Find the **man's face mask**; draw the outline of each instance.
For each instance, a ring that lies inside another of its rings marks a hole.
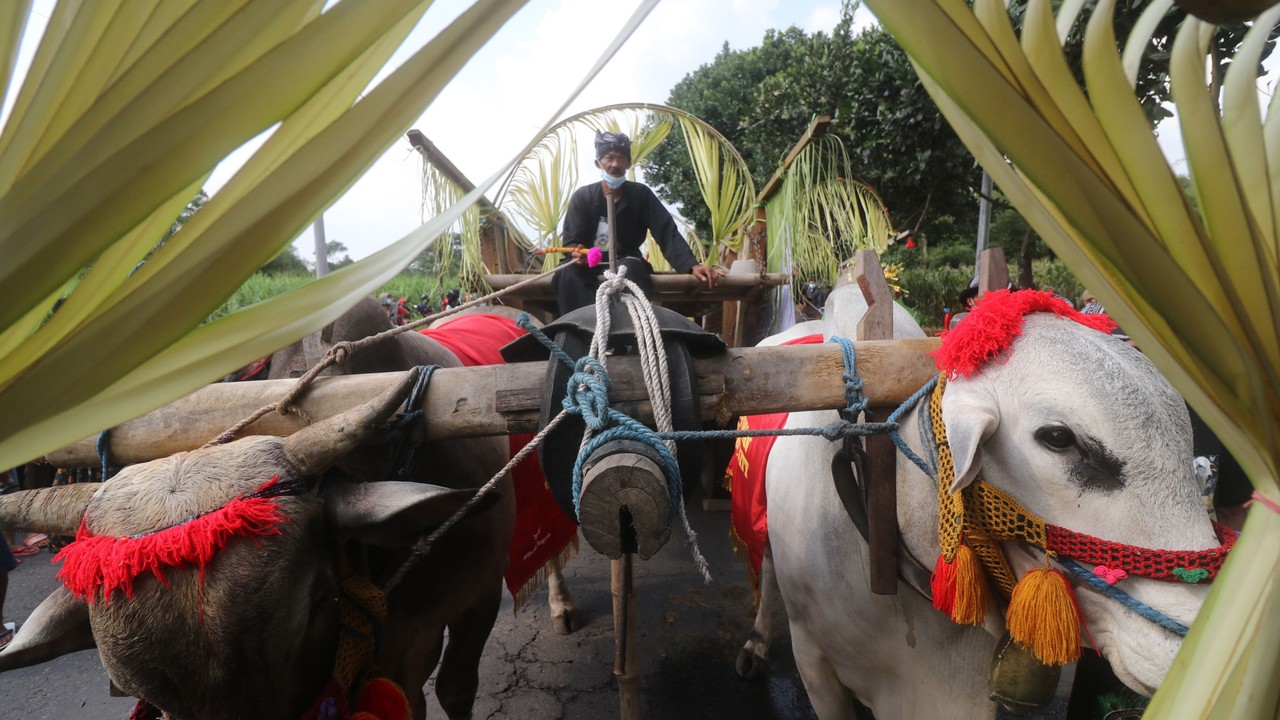
[[[601,179],[612,189],[618,189],[626,180],[625,175],[615,177],[609,174],[608,170],[601,170]]]

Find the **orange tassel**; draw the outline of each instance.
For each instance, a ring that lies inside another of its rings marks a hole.
[[[971,547],[965,543],[958,546],[954,562],[954,600],[951,616],[952,620],[959,624],[979,625],[985,620],[988,600],[988,589],[986,579],[980,561]]]
[[[368,681],[360,690],[356,707],[360,710],[380,720],[411,720],[411,713],[408,701],[402,689],[393,681],[384,677],[375,677]]]
[[[1011,636],[1017,643],[1029,648],[1040,661],[1048,665],[1061,665],[1078,660],[1081,653],[1080,630],[1080,612],[1068,580],[1060,572],[1047,568],[1036,568],[1025,574],[1014,588],[1007,612],[1007,626]]]
[[[936,609],[950,616],[954,607],[956,591],[956,576],[954,563],[948,563],[941,554],[936,562],[931,579],[931,591],[933,598],[933,604]]]

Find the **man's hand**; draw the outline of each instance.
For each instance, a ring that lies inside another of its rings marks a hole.
[[[580,265],[585,266],[589,263],[587,257],[588,249],[579,243],[571,255],[573,261]]]
[[[690,273],[702,281],[708,284],[709,288],[714,288],[717,280],[720,277],[721,273],[718,269],[712,268],[699,264],[695,264],[691,270]]]

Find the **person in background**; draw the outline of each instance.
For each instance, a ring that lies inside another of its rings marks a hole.
[[[457,288],[454,288],[449,291],[442,300],[442,311],[457,307],[460,303],[461,290]]]
[[[647,296],[653,294],[652,267],[641,254],[647,234],[652,234],[667,261],[678,272],[692,274],[710,287],[714,287],[720,271],[699,264],[678,229],[670,213],[648,186],[625,179],[632,162],[630,139],[625,134],[597,132],[595,139],[596,165],[601,171],[601,181],[578,188],[571,197],[564,223],[563,246],[581,248],[564,262],[574,264],[556,273],[552,281],[560,314],[594,304],[596,291],[608,266],[609,234],[607,203],[613,202],[615,207],[618,266],[626,268],[626,278],[636,284]],[[593,268],[588,265],[588,250],[597,247],[602,254],[602,261]]]
[[[822,318],[828,293],[825,288],[814,281],[809,281],[802,287],[802,296],[801,313],[805,319],[814,320]]]
[[[969,314],[976,300],[979,293],[979,289],[976,283],[973,283],[959,293],[957,306],[960,310],[950,316],[946,329],[951,329]]]
[[[16,627],[13,622],[4,622],[3,608],[9,581],[9,573],[16,569],[18,565],[18,561],[11,552],[9,544],[3,533],[0,533],[0,650],[4,649],[13,639]]]

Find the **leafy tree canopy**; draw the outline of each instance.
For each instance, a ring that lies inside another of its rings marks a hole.
[[[743,50],[722,49],[713,62],[687,75],[671,91],[666,103],[704,119],[724,135],[743,155],[759,188],[765,184],[816,114],[833,115],[829,131],[841,137],[854,165],[846,172],[876,188],[898,230],[927,231],[934,246],[962,238],[969,242],[977,223],[977,186],[981,176],[970,154],[947,124],[917,78],[907,56],[888,33],[876,26],[854,34],[851,20],[858,3],[845,0],[840,21],[831,33],[808,34],[797,28],[767,31],[761,46]],[[678,130],[650,155],[645,174],[667,202],[681,205],[683,214],[703,230],[708,222],[682,143],[674,139]],[[1137,94],[1152,124],[1169,116],[1168,63],[1173,36],[1185,12],[1175,9],[1162,20],[1140,65]],[[1245,24],[1219,26],[1215,36],[1212,69],[1219,78],[1244,38]],[[1146,4],[1137,0],[1120,0],[1115,14],[1117,39],[1123,45]],[[1067,40],[1065,54],[1078,79],[1083,79],[1081,64],[1083,22],[1078,22]],[[1009,15],[1019,30],[1025,18],[1027,0],[1012,0]],[[1264,59],[1274,47],[1274,38],[1263,53]]]
[[[976,225],[976,205],[972,188],[979,176],[974,161],[933,105],[904,54],[888,34],[874,27],[853,35],[852,16],[857,4],[845,3],[841,20],[830,35],[821,32],[810,35],[797,28],[768,31],[761,46],[738,52],[725,47],[713,62],[684,77],[672,90],[666,103],[700,116],[727,137],[745,158],[759,187],[766,182],[816,114],[833,114],[832,132],[842,139],[855,165],[846,172],[878,190],[897,228],[928,228],[931,219],[945,214],[960,219],[961,228]],[[645,173],[668,202],[681,203],[683,212],[701,228],[704,224],[695,183],[681,144],[668,140],[653,152]]]

